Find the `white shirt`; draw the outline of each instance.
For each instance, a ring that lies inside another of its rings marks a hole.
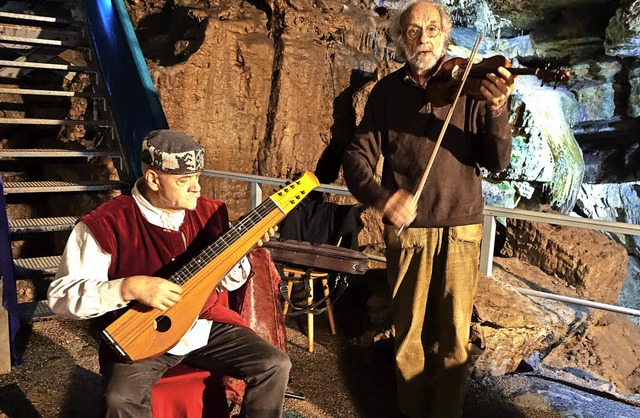
[[[121,286],[124,278],[109,280],[107,275],[111,260],[111,255],[103,251],[84,222],[79,222],[72,231],[66,245],[57,273],[48,290],[48,303],[53,312],[61,316],[79,319],[95,318],[105,313],[125,307],[129,302],[123,300],[121,293]],[[132,195],[142,214],[149,223],[160,227],[177,231],[184,221],[185,210],[174,213],[168,213],[156,208],[142,196],[136,184],[132,191]],[[207,344],[211,326],[211,320],[197,319],[190,329],[168,353],[178,355],[184,355]],[[235,290],[244,284],[252,268],[246,256],[241,261],[221,280],[217,287],[216,291]]]

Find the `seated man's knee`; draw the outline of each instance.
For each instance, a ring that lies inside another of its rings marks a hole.
[[[276,370],[281,373],[285,373],[288,375],[292,365],[291,361],[289,357],[285,352],[278,348],[274,346],[273,349],[265,353],[265,369],[271,369]]]
[[[129,405],[143,406],[146,404],[150,405],[150,393],[146,395],[144,393],[140,393],[129,388],[115,386],[107,388],[105,395],[105,404],[108,411],[127,409]]]
[[[105,395],[105,403],[108,410],[120,409],[121,408],[128,403],[132,402],[129,396],[128,397],[126,392],[108,391]]]

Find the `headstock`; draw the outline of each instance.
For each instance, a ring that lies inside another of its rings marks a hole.
[[[288,213],[314,189],[320,184],[316,176],[312,173],[308,171],[305,171],[302,176],[290,182],[285,186],[270,197],[285,214]]]

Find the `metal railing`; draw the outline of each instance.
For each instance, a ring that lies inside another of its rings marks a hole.
[[[495,245],[496,217],[501,217],[540,222],[552,224],[598,230],[602,231],[632,235],[640,235],[640,225],[589,219],[557,214],[532,211],[485,206],[484,211],[484,227],[479,266],[480,272],[488,276],[492,275],[493,257]],[[261,184],[284,185],[290,180],[215,170],[203,170],[202,174],[206,176],[246,182],[250,182],[251,194],[251,209],[257,207],[263,200]],[[530,296],[539,297],[640,317],[640,310],[623,307],[582,299],[569,297],[546,292],[542,292],[524,288],[514,287],[519,293]],[[314,191],[352,196],[346,187],[322,184]],[[384,257],[368,255],[371,260],[386,262]]]

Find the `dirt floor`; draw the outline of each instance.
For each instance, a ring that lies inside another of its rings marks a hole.
[[[304,395],[305,400],[287,399],[285,403],[288,418],[316,418],[337,417],[392,418],[396,416],[394,392],[392,342],[388,338],[373,342],[375,336],[381,329],[380,324],[373,324],[366,311],[367,289],[356,282],[336,305],[337,336],[331,335],[325,313],[316,318],[316,340],[314,353],[308,352],[303,320],[287,319],[288,351],[293,363],[290,386],[291,391]],[[49,320],[23,326],[19,340],[22,364],[14,367],[11,373],[0,377],[0,417],[19,418],[40,418],[69,417],[96,418],[100,416],[101,394],[96,352],[97,340],[90,332],[86,322],[70,320]],[[617,399],[610,394],[571,379],[568,375],[548,371],[523,372],[501,377],[470,381],[464,418],[640,418],[640,408],[625,399]]]

